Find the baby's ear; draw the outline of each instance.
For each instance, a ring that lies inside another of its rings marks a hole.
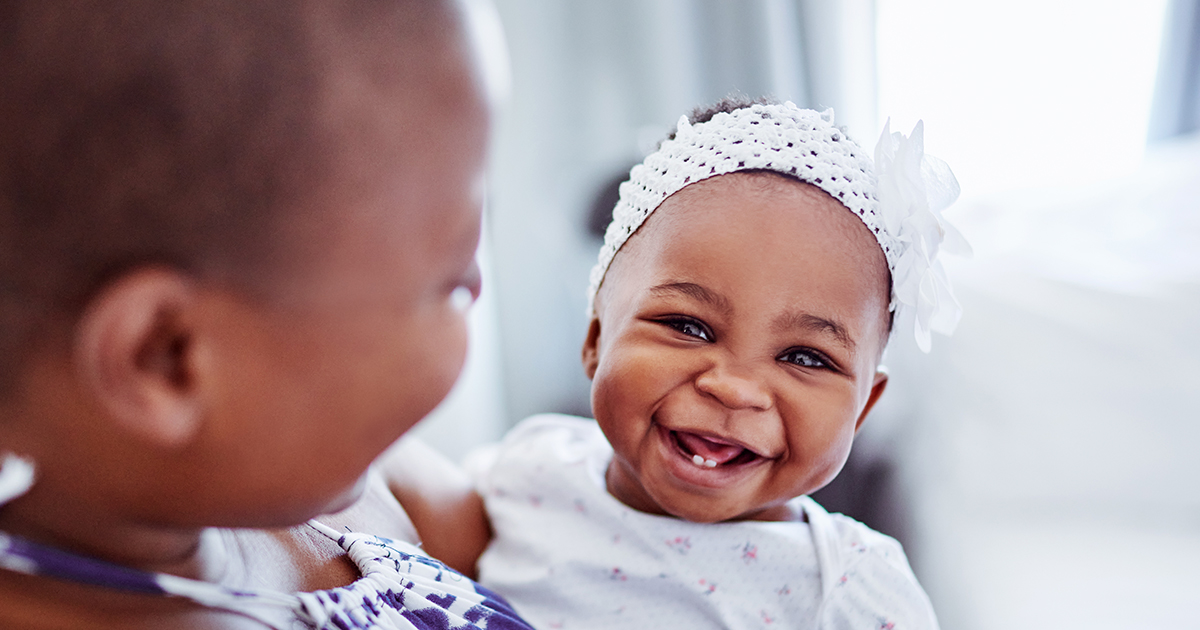
[[[859,430],[871,409],[872,409],[883,393],[886,388],[889,379],[887,368],[881,365],[877,369],[867,401],[859,417],[856,422],[855,433]]]
[[[194,372],[196,350],[190,324],[197,302],[197,290],[191,281],[177,272],[161,269],[146,269],[129,273],[106,286],[91,301],[76,325],[73,351],[75,366],[83,387],[116,423],[149,441],[169,448],[183,445],[195,434],[201,415],[195,389],[197,379]]]
[[[598,348],[600,333],[600,323],[597,317],[593,315],[589,323],[588,332],[583,344],[582,353],[582,363],[586,374],[589,379],[593,379],[597,370],[599,361],[599,353]]]

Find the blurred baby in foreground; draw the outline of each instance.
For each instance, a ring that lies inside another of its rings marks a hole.
[[[468,14],[452,0],[16,0],[0,4],[0,447],[0,628],[528,628],[502,599],[426,556],[407,517],[370,464],[442,399],[460,372],[466,349],[465,307],[480,288],[474,257],[480,229],[481,186],[490,115],[464,22]]]

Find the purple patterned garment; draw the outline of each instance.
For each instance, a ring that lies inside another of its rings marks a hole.
[[[42,545],[0,532],[0,568],[132,592],[184,597],[212,608],[227,610],[256,619],[273,628],[292,628],[295,619],[316,630],[454,630],[533,630],[504,599],[426,555],[413,545],[367,534],[335,531],[314,521],[309,524],[338,543],[358,567],[362,577],[350,585],[324,591],[291,594],[266,591],[236,590],[205,582],[128,568]]]

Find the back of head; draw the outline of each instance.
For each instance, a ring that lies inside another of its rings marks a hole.
[[[447,3],[434,0],[173,0],[117,0],[103,1],[13,0],[0,6],[0,221],[0,395],[8,394],[25,353],[49,314],[75,315],[103,283],[135,267],[154,264],[252,289],[286,256],[289,245],[278,234],[323,182],[336,139],[322,96],[339,59],[373,57],[360,49],[394,44],[387,71],[398,82],[415,73],[433,38],[453,28]]]

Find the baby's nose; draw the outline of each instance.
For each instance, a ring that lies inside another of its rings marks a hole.
[[[771,395],[760,379],[755,378],[752,371],[728,366],[716,366],[699,374],[695,380],[695,387],[701,393],[712,397],[726,407],[732,409],[746,409],[763,410],[770,409],[773,404]]]

